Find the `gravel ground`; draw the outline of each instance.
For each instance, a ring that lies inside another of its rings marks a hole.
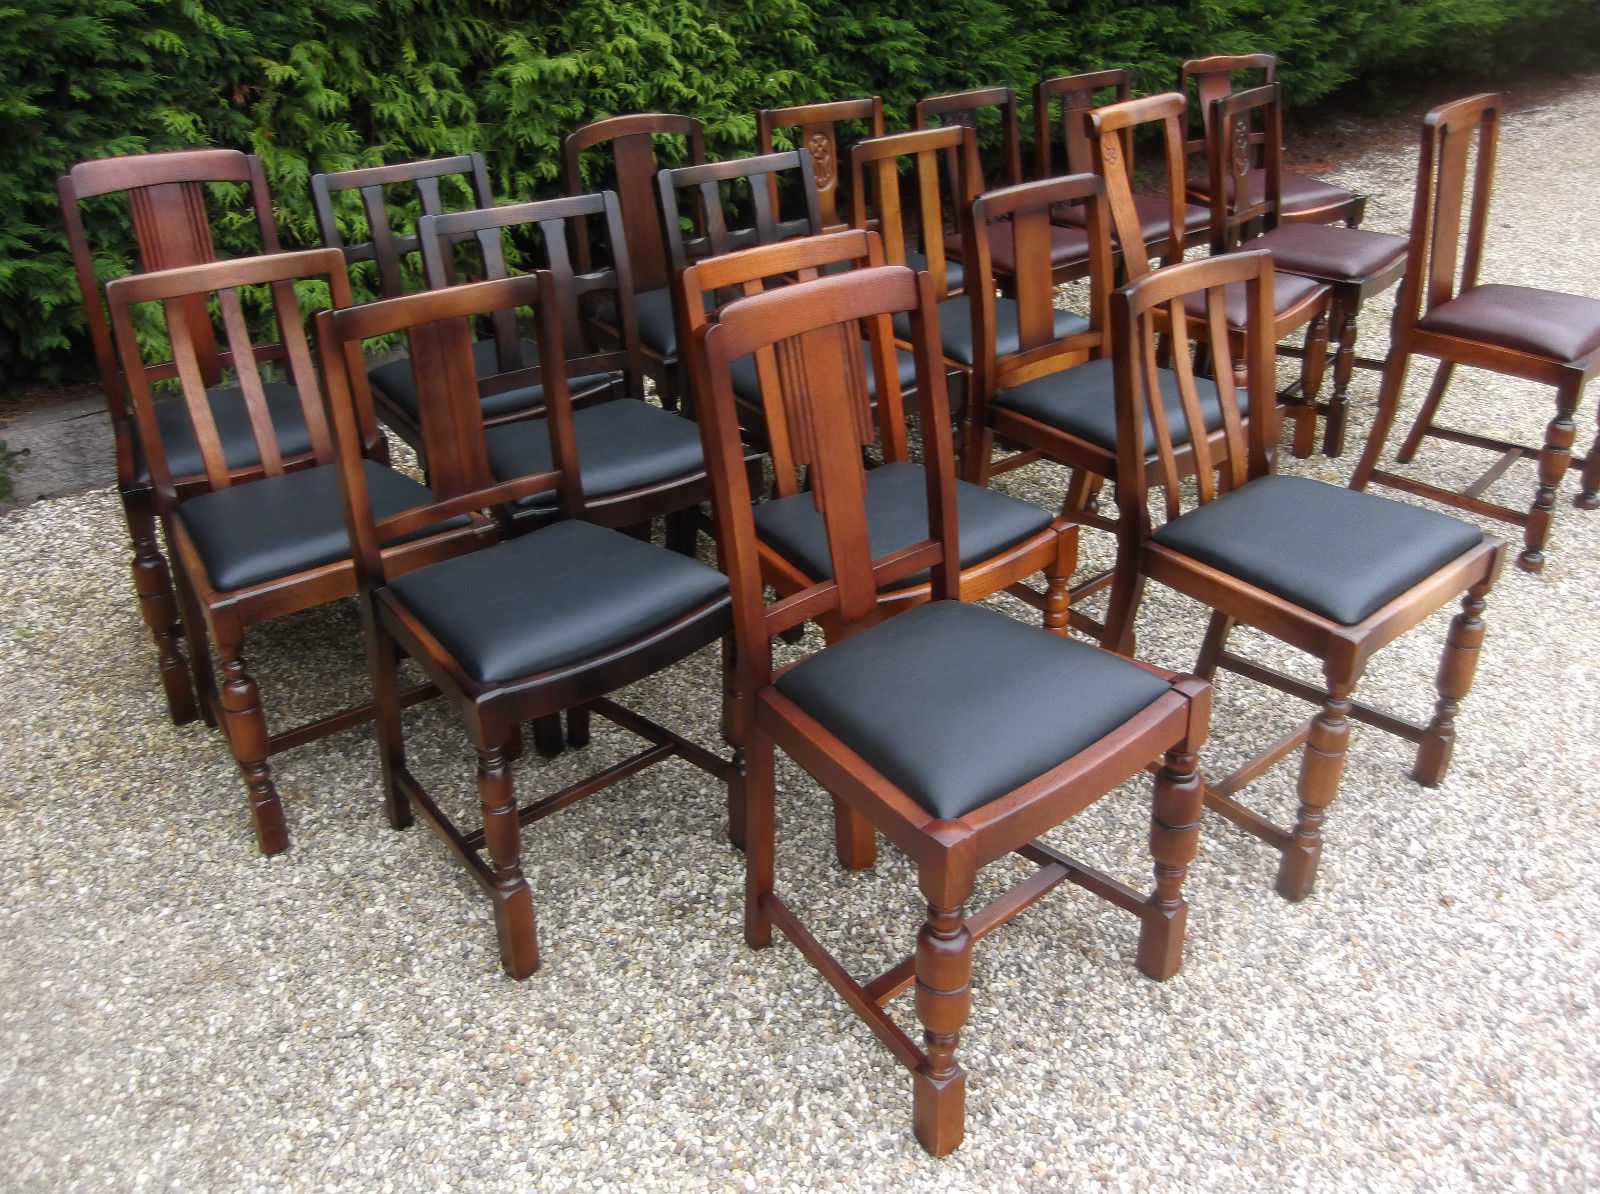
[[[1401,744],[1358,728],[1315,896],[1293,907],[1272,894],[1273,852],[1211,816],[1186,891],[1192,907],[1185,967],[1164,985],[1136,974],[1134,920],[1069,887],[977,948],[973,1014],[959,1053],[970,1073],[966,1144],[948,1160],[930,1160],[910,1137],[908,1079],[791,946],[750,953],[740,940],[741,859],[724,841],[722,795],[700,774],[673,762],[537,826],[526,836],[545,967],[525,984],[501,976],[486,902],[425,828],[394,834],[381,821],[370,733],[355,730],[278,759],[294,848],[271,860],[256,854],[235,769],[215,732],[168,724],[129,587],[116,501],[107,491],[32,505],[0,523],[0,942],[0,1186],[17,1190],[950,1189],[1585,1189],[1600,1184],[1600,964],[1595,867],[1600,686],[1600,516],[1573,510],[1569,477],[1542,578],[1508,568],[1488,607],[1490,634],[1448,782],[1433,792],[1409,782]],[[1598,294],[1600,86],[1506,120],[1486,278]],[[920,915],[910,868],[887,849],[872,872],[850,876],[831,864],[826,799],[791,771],[781,774],[780,886],[860,971],[900,956]],[[359,692],[364,680],[355,613],[345,605],[261,629],[252,654],[270,709],[287,717]],[[1147,785],[1117,792],[1053,837],[1064,848],[1143,885]],[[1442,617],[1382,655],[1363,692],[1415,715],[1428,709]],[[1205,760],[1216,769],[1300,710],[1225,678]],[[1463,373],[1450,407],[1536,441],[1550,412],[1548,391]],[[1370,192],[1369,228],[1405,230],[1415,162],[1413,150],[1350,161],[1335,177]],[[703,656],[634,695],[715,742],[715,659]],[[450,717],[420,709],[409,727],[418,770],[470,801],[470,756]],[[1197,608],[1154,592],[1141,620],[1141,650],[1161,663],[1188,665],[1203,622]],[[1293,779],[1280,769],[1257,787],[1256,802],[1287,816]],[[1357,375],[1353,445],[1371,418],[1377,376]],[[1342,481],[1356,457],[1295,463],[1296,471]],[[1373,303],[1362,348],[1384,350],[1388,305]],[[1417,467],[1450,476],[1460,450],[1431,445]],[[1015,483],[1050,499],[1063,478],[1042,466]],[[1523,504],[1534,481],[1524,464],[1496,489]],[[553,766],[527,758],[518,784],[546,783]],[[1579,446],[1589,442],[1597,394],[1580,412]],[[1104,558],[1106,538],[1087,534],[1086,556]],[[589,758],[623,748],[599,732]]]

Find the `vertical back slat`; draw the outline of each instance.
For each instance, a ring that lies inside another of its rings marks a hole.
[[[237,288],[226,288],[218,292],[218,300],[235,376],[243,397],[252,432],[264,473],[269,476],[280,475],[284,470],[253,345],[246,325]]]

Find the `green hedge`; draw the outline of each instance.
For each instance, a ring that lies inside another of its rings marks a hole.
[[[1291,105],[1307,105],[1364,74],[1425,69],[1434,64],[1498,69],[1563,48],[1600,45],[1600,5],[1584,0],[1194,0],[1161,3],[958,0],[933,7],[902,0],[866,6],[834,0],[636,0],[575,0],[567,5],[505,0],[28,0],[14,7],[0,0],[0,118],[5,130],[0,191],[0,390],[89,373],[81,312],[55,204],[54,178],[84,158],[208,144],[247,148],[263,157],[286,247],[315,243],[306,182],[313,172],[473,149],[485,151],[502,201],[548,191],[559,175],[559,138],[583,120],[629,110],[660,109],[700,116],[714,157],[751,151],[758,108],[849,95],[882,93],[894,125],[919,95],[1005,81],[1023,90],[1045,74],[1130,65],[1141,93],[1170,87],[1178,60],[1195,52],[1276,51]],[[91,237],[106,274],[127,270],[133,256],[126,218],[108,210],[91,219]],[[251,242],[239,194],[217,232],[223,250],[243,251]]]

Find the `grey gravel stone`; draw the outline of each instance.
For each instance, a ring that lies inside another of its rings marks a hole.
[[[1273,853],[1211,816],[1186,890],[1192,909],[1184,969],[1164,985],[1136,974],[1132,919],[1071,889],[1059,892],[977,948],[973,1013],[959,1052],[970,1073],[966,1144],[945,1162],[927,1158],[910,1137],[907,1078],[791,946],[743,947],[741,858],[725,843],[723,794],[699,772],[670,763],[528,830],[526,856],[540,921],[544,968],[525,984],[501,976],[486,902],[424,827],[393,833],[381,820],[370,732],[354,730],[275,760],[295,846],[271,860],[255,853],[237,773],[214,731],[168,725],[130,590],[116,499],[105,489],[13,512],[0,534],[0,1187],[19,1190],[396,1191],[576,1190],[1585,1189],[1600,1183],[1600,904],[1595,867],[1600,759],[1600,516],[1573,510],[1568,478],[1542,578],[1508,569],[1489,604],[1489,637],[1448,782],[1431,792],[1409,781],[1400,743],[1357,729],[1315,896],[1291,907],[1272,894]],[[1593,293],[1600,256],[1600,88],[1506,120],[1486,278]],[[844,875],[832,862],[826,799],[788,766],[780,770],[780,887],[851,965],[867,972],[907,950],[919,912],[911,868],[888,848],[870,872]],[[250,641],[269,709],[286,719],[359,695],[365,679],[354,609],[344,604],[261,628]],[[1113,795],[1052,836],[1066,849],[1142,885],[1148,790],[1141,781]],[[1240,682],[1221,682],[1206,763],[1219,768],[1300,712]],[[1443,614],[1382,655],[1363,691],[1414,715],[1428,710]],[[634,693],[641,704],[716,744],[716,658],[710,652]],[[1449,408],[1536,440],[1551,409],[1547,390],[1463,374]],[[409,714],[414,765],[453,802],[472,803],[470,752],[443,709]],[[1415,151],[1355,161],[1337,179],[1372,193],[1368,227],[1405,230]],[[1140,623],[1142,653],[1167,665],[1188,665],[1204,618],[1196,606],[1153,590]],[[1282,817],[1293,806],[1292,777],[1280,770],[1257,787],[1256,800]],[[1038,465],[1007,482],[1054,504],[1064,477]],[[1374,302],[1363,324],[1363,351],[1383,351],[1389,305]],[[1352,444],[1370,421],[1377,380],[1359,373]],[[1297,472],[1342,481],[1355,450],[1339,461],[1285,462]],[[565,771],[529,755],[517,765],[524,791]],[[1525,503],[1533,473],[1521,465],[1495,491]],[[1449,474],[1457,453],[1430,445],[1417,467]],[[1109,559],[1108,537],[1085,532],[1085,564]],[[599,731],[584,764],[626,748]],[[1579,445],[1587,444],[1598,394],[1581,411]],[[994,891],[1017,866],[1000,863],[983,887]],[[1421,367],[1407,392],[1413,410],[1429,372]]]

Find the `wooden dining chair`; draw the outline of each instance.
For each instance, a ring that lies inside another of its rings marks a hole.
[[[1123,245],[1123,275],[1129,282],[1143,277],[1151,269],[1138,230],[1142,225],[1133,197],[1130,165],[1124,153],[1127,136],[1143,128],[1159,131],[1162,143],[1170,214],[1168,227],[1176,229],[1182,221],[1183,123],[1186,105],[1183,95],[1169,93],[1101,107],[1088,114],[1097,173],[1105,179],[1112,227]],[[1293,419],[1292,450],[1297,457],[1310,456],[1314,447],[1318,401],[1327,359],[1327,315],[1331,288],[1315,279],[1281,273],[1269,292],[1274,302],[1274,327],[1278,340],[1304,328],[1304,349],[1299,380],[1278,395],[1279,404]],[[1243,287],[1236,287],[1223,313],[1237,340],[1242,339],[1247,312]],[[1198,324],[1209,316],[1198,296],[1187,317]],[[1244,368],[1248,355],[1240,351],[1232,355],[1239,368]],[[1175,244],[1172,260],[1182,260],[1184,244]]]
[[[472,377],[469,319],[501,309],[535,307],[541,360],[560,360],[563,337],[553,275],[543,272],[431,291],[323,314],[317,321],[318,346],[329,375],[329,395],[341,488],[367,632],[385,808],[392,826],[404,829],[418,809],[492,900],[503,966],[511,978],[526,978],[540,964],[532,896],[521,862],[521,827],[669,757],[681,758],[733,786],[739,782],[735,766],[610,699],[610,693],[668,666],[729,633],[730,604],[725,577],[703,564],[579,518],[582,508],[580,464],[563,369],[529,376],[544,387],[545,421],[551,440],[549,467],[522,477],[499,480],[490,470],[481,406]],[[433,493],[407,510],[381,505],[359,460],[359,415],[366,378],[354,363],[362,341],[405,331],[424,399],[422,425],[433,469]],[[401,658],[410,658],[458,711],[475,751],[482,827],[473,831],[456,823],[407,765],[397,674]],[[522,722],[550,717],[578,705],[646,740],[645,748],[595,774],[518,807],[508,763]],[[524,498],[551,489],[564,518],[552,524],[460,557],[398,575],[378,545],[417,527]]]
[[[764,155],[777,151],[774,132],[792,129],[797,145],[812,157],[813,177],[824,229],[831,229],[846,225],[839,208],[840,181],[847,181],[847,159],[842,153],[841,126],[864,128],[866,136],[877,137],[885,134],[882,98],[878,96],[866,97],[759,110],[757,117],[757,152]],[[771,200],[775,206],[778,198],[774,194]]]
[[[253,625],[350,596],[357,587],[339,501],[338,477],[319,384],[304,330],[295,283],[324,284],[337,307],[351,302],[343,258],[336,250],[324,249],[226,260],[116,279],[105,287],[113,331],[151,476],[154,501],[173,554],[186,640],[200,698],[220,727],[244,779],[260,850],[270,855],[288,847],[287,825],[268,759],[282,751],[359,723],[374,714],[369,702],[270,734],[258,686],[243,657],[245,631]],[[207,491],[191,494],[179,488],[165,448],[165,428],[142,363],[134,309],[145,302],[162,306],[181,395],[178,408],[191,425],[188,438],[206,469]],[[394,571],[456,555],[493,531],[491,523],[464,517],[419,521],[383,540]],[[370,443],[379,432],[369,403],[352,413],[351,445],[375,506],[385,514],[429,500],[423,485],[369,458]],[[214,346],[216,365],[233,371],[242,397],[243,421],[261,465],[244,476],[229,466],[219,415],[206,388],[205,353]],[[292,420],[310,436],[314,464],[291,471],[278,450],[280,407],[267,394],[272,385],[287,385],[297,398]],[[279,341],[259,344],[249,328],[242,297],[250,287],[268,305]],[[212,305],[217,310],[223,336],[194,337],[190,317]],[[281,361],[285,377],[273,381],[260,366]],[[219,688],[209,658],[213,648],[222,674]]]
[[[670,292],[671,274],[653,180],[661,164],[657,148],[664,143],[674,161],[702,165],[706,160],[702,123],[696,118],[666,113],[646,112],[609,117],[582,124],[562,139],[566,192],[573,195],[607,186],[617,193],[633,277],[635,311],[647,373],[654,379],[663,407],[675,410],[679,402],[682,370],[679,360],[678,330]],[[579,272],[592,268],[586,245],[577,245]],[[608,160],[591,178],[584,162],[601,154]],[[598,327],[614,331],[613,315],[601,310],[595,317]]]
[[[979,192],[974,135],[970,127],[958,124],[869,139],[852,146],[852,222],[857,229],[877,228],[882,234],[886,262],[929,272],[940,297],[938,308],[942,355],[947,369],[961,378],[961,398],[951,413],[958,423],[968,395],[979,348],[974,333],[974,296],[966,290],[961,238],[947,239],[941,232],[970,218],[971,205]],[[1004,296],[993,299],[998,350],[1008,353],[1018,344],[1017,301]],[[1083,317],[1063,309],[1053,315],[1056,335],[1070,334],[1086,326]],[[900,175],[901,165],[909,165],[912,206],[908,212],[902,201]],[[894,320],[897,336],[909,344],[910,322],[904,315]],[[990,242],[991,260],[1000,244],[1010,252],[1009,229]],[[997,262],[997,272],[1015,264],[1014,252]],[[945,195],[951,179],[955,190]]]
[[[1179,70],[1177,93],[1195,102],[1189,113],[1199,124],[1192,124],[1183,150],[1187,162],[1199,158],[1200,164],[1188,177],[1188,196],[1193,202],[1209,209],[1212,201],[1211,166],[1207,158],[1210,149],[1212,104],[1233,92],[1236,78],[1247,88],[1270,85],[1277,81],[1277,57],[1269,52],[1237,55],[1216,55],[1182,61]],[[1311,176],[1285,170],[1280,188],[1281,218],[1288,223],[1344,224],[1351,228],[1358,228],[1365,214],[1366,197]],[[1258,163],[1248,176],[1247,203],[1261,202],[1265,186],[1264,166]]]
[[[583,475],[583,517],[608,527],[648,527],[654,518],[664,518],[668,545],[684,554],[694,555],[699,505],[710,497],[696,424],[644,400],[641,350],[634,316],[631,268],[616,194],[602,192],[423,218],[417,223],[428,284],[435,288],[457,283],[463,270],[482,279],[509,276],[503,240],[508,234],[537,232],[537,245],[523,245],[523,269],[548,269],[552,280],[551,302],[559,306],[564,339],[561,348],[569,393],[598,394],[606,399],[575,407],[572,418]],[[543,415],[543,389],[535,386],[535,417],[506,423],[485,412],[486,442],[492,474],[503,480],[544,471],[551,466],[549,429]],[[506,524],[514,535],[546,524],[560,516],[553,495],[543,492],[503,508]],[[614,312],[615,349],[589,344],[583,312],[600,306]],[[610,264],[578,271],[574,248],[581,241],[594,257],[603,251]],[[470,237],[475,259],[463,263],[457,244]]]
[[[313,175],[310,184],[315,214],[323,244],[340,250],[351,269],[372,261],[383,297],[394,297],[421,287],[425,278],[416,221],[450,211],[492,208],[495,204],[482,154],[472,154]],[[405,358],[392,356],[368,367],[374,406],[378,418],[414,450],[422,451],[422,439],[413,372]],[[536,364],[534,344],[519,335],[513,312],[497,312],[488,322],[488,334],[474,343],[474,365],[481,380],[506,375]],[[528,389],[489,388],[484,392],[485,414],[496,424],[531,417],[539,407],[540,395]],[[604,387],[608,379],[587,378],[574,389],[582,396]],[[359,215],[354,209],[354,197],[359,196]]]
[[[158,670],[171,720],[180,725],[210,713],[199,704],[181,648],[182,629],[169,566],[157,532],[158,517],[148,454],[130,406],[129,385],[116,349],[102,291],[108,245],[91,248],[89,229],[106,213],[94,211],[103,197],[123,199],[132,228],[139,269],[152,272],[215,260],[209,185],[247,186],[261,253],[279,251],[271,199],[260,159],[230,149],[198,149],[113,157],[78,163],[57,181],[58,198],[95,362],[110,418],[115,453],[116,483],[132,550],[131,569],[140,612],[156,649]],[[239,387],[225,384],[209,315],[197,302],[184,316],[210,399],[223,456],[234,475],[260,474],[261,464]],[[174,486],[187,497],[207,490],[206,467],[180,402],[160,401],[153,405]],[[312,463],[311,442],[293,388],[269,383],[265,394],[273,409],[277,456],[290,468]],[[169,359],[138,365],[149,382],[175,375]]]
[[[1107,103],[1127,102],[1132,98],[1131,71],[1120,68],[1044,79],[1035,85],[1033,93],[1035,176],[1041,179],[1066,174],[1094,173],[1095,167],[1089,127],[1085,118],[1088,112]],[[1131,195],[1148,256],[1169,264],[1181,258],[1183,244],[1205,233],[1210,217],[1207,207],[1187,202],[1182,207],[1185,236],[1175,241],[1171,235],[1172,207],[1167,196],[1135,191]],[[1082,227],[1085,219],[1083,206],[1070,203],[1051,215],[1055,222]],[[1135,148],[1130,129],[1123,138],[1123,157],[1133,163]],[[1112,235],[1113,249],[1120,251],[1120,242]],[[1052,109],[1060,111],[1053,119]]]
[[[1313,704],[1316,714],[1205,790],[1207,806],[1281,852],[1276,890],[1290,901],[1304,899],[1313,888],[1322,848],[1324,820],[1338,790],[1352,718],[1417,744],[1413,778],[1430,787],[1441,783],[1450,762],[1460,708],[1470,689],[1484,632],[1484,603],[1503,562],[1504,543],[1455,518],[1318,481],[1272,472],[1273,270],[1269,252],[1251,250],[1169,267],[1131,283],[1111,297],[1119,445],[1117,498],[1119,545],[1104,643],[1113,650],[1132,652],[1136,610],[1147,578],[1166,585],[1213,610],[1194,670],[1209,681],[1219,667]],[[1417,725],[1353,701],[1353,692],[1376,652],[1460,596],[1462,609],[1451,622],[1435,681],[1439,697],[1428,725]],[[1239,801],[1239,792],[1299,749],[1302,753],[1295,824],[1286,830]],[[1227,650],[1230,631],[1240,622],[1309,654],[1320,664],[1324,685],[1309,684]],[[1200,431],[1202,401],[1190,362],[1191,332],[1214,355],[1226,436],[1225,452],[1215,452]],[[1241,419],[1226,361],[1241,341],[1228,328],[1229,286],[1245,290],[1248,422]],[[1174,418],[1170,401],[1152,402],[1157,389],[1157,336],[1170,326],[1181,401]],[[1173,430],[1184,426],[1193,467],[1179,468]],[[1184,509],[1183,472],[1193,477],[1193,504]],[[1182,317],[1199,303],[1208,317],[1198,325]],[[1157,519],[1150,513],[1149,488],[1162,490]],[[1154,431],[1156,464],[1149,465],[1145,437]]]
[[[926,1150],[942,1157],[963,1139],[965,1074],[955,1054],[971,1006],[972,944],[1066,879],[1139,918],[1138,968],[1153,979],[1170,977],[1181,963],[1186,914],[1181,885],[1196,849],[1202,783],[1194,760],[1205,734],[1210,690],[1196,680],[1146,667],[960,600],[958,508],[932,279],[901,267],[866,268],[767,291],[732,303],[695,333],[689,347],[699,375],[709,379],[701,412],[732,594],[737,666],[734,735],[744,749],[747,844],[745,942],[766,948],[777,925],[912,1076],[913,1132]],[[778,894],[775,869],[775,752],[778,747],[816,782],[887,836],[914,864],[926,910],[913,955],[870,981],[852,977]],[[770,348],[796,418],[796,449],[808,463],[833,566],[831,575],[770,603],[764,601],[761,539],[740,463],[739,427],[728,371],[730,361]],[[883,555],[864,508],[869,482],[859,448],[865,364],[856,349],[863,323],[878,329],[895,313],[912,318],[923,443],[925,529]],[[1148,766],[1156,770],[1149,839],[1156,879],[1149,896],[1062,854],[1038,838]],[[851,633],[790,666],[774,667],[771,636],[815,617],[831,617]],[[1037,866],[1018,885],[977,911],[966,911],[979,869],[1013,851]],[[875,625],[880,591],[926,572],[933,600]],[[921,1045],[889,1014],[888,1002],[914,984]]]
[[[1005,590],[1041,612],[1044,627],[1062,635],[1066,631],[1069,601],[1068,585],[1076,564],[1078,527],[1071,520],[984,487],[958,481],[955,488],[960,526],[960,597],[973,602]],[[781,595],[806,589],[833,574],[825,522],[808,485],[808,435],[802,401],[793,392],[794,384],[770,349],[730,363],[730,382],[738,410],[748,401],[739,380],[742,362],[755,378],[754,396],[766,429],[774,476],[771,499],[758,503],[754,517],[764,578]],[[917,382],[914,352],[910,380],[902,384],[893,330],[889,318],[867,322],[861,391],[851,393],[851,427],[872,467],[867,470],[864,508],[875,554],[887,554],[925,533],[925,480],[922,466],[913,462],[907,427],[907,394]],[[685,310],[693,310],[703,296],[731,292],[744,298],[764,291],[767,279],[792,276],[805,281],[825,273],[884,265],[881,238],[863,230],[842,231],[718,256],[686,268],[680,278]],[[931,580],[923,576],[880,591],[877,609],[860,623],[885,618],[931,599]],[[827,617],[820,620],[826,639],[840,637],[843,628]],[[690,334],[721,316],[715,311],[690,324]],[[1027,578],[1043,573],[1043,592],[1027,585]],[[869,832],[865,860],[846,865],[867,866],[871,860]],[[696,377],[697,388],[710,383],[706,377]]]
[[[1323,452],[1333,458],[1344,453],[1348,386],[1356,363],[1357,318],[1364,301],[1396,284],[1405,268],[1408,238],[1325,223],[1286,222],[1283,212],[1281,85],[1274,83],[1216,99],[1209,120],[1211,184],[1211,252],[1222,253],[1244,247],[1269,249],[1278,270],[1329,286],[1328,340],[1336,346],[1331,392],[1318,409],[1324,416]],[[1259,170],[1261,177],[1261,199],[1247,204],[1249,178]]]
[[[974,150],[963,162],[950,155],[945,162],[952,196],[971,185],[981,194],[996,176],[994,171],[984,171],[976,145],[977,130],[986,114],[998,117],[1003,151],[997,186],[1011,186],[1023,181],[1020,148],[1020,129],[1015,91],[1008,87],[991,87],[927,97],[913,103],[910,129],[965,127],[974,130]],[[1049,251],[1053,277],[1059,284],[1087,276],[1089,252],[1087,237],[1080,226],[1051,225]],[[990,251],[1003,287],[1007,287],[1021,266],[1016,248],[1005,239],[1006,229],[996,229]],[[948,252],[964,258],[962,243],[964,231],[959,225],[947,234]],[[963,169],[971,173],[968,179],[961,178]]]
[[[1558,489],[1569,466],[1582,468],[1578,508],[1600,508],[1600,433],[1586,457],[1573,460],[1574,418],[1585,386],[1600,370],[1600,300],[1548,290],[1479,282],[1503,98],[1485,93],[1434,108],[1424,119],[1408,256],[1392,329],[1392,340],[1373,425],[1351,483],[1358,491],[1375,482],[1522,527],[1524,545],[1517,562],[1526,572],[1542,571]],[[1458,364],[1550,385],[1555,389],[1555,411],[1540,447],[1515,444],[1482,433],[1439,425],[1435,419]],[[1394,457],[1397,463],[1410,463],[1427,437],[1495,452],[1497,458],[1477,480],[1460,491],[1377,467],[1394,423],[1410,360],[1418,354],[1439,361],[1430,389],[1412,426]],[[1518,461],[1537,460],[1537,487],[1526,512],[1485,498],[1486,490]]]

